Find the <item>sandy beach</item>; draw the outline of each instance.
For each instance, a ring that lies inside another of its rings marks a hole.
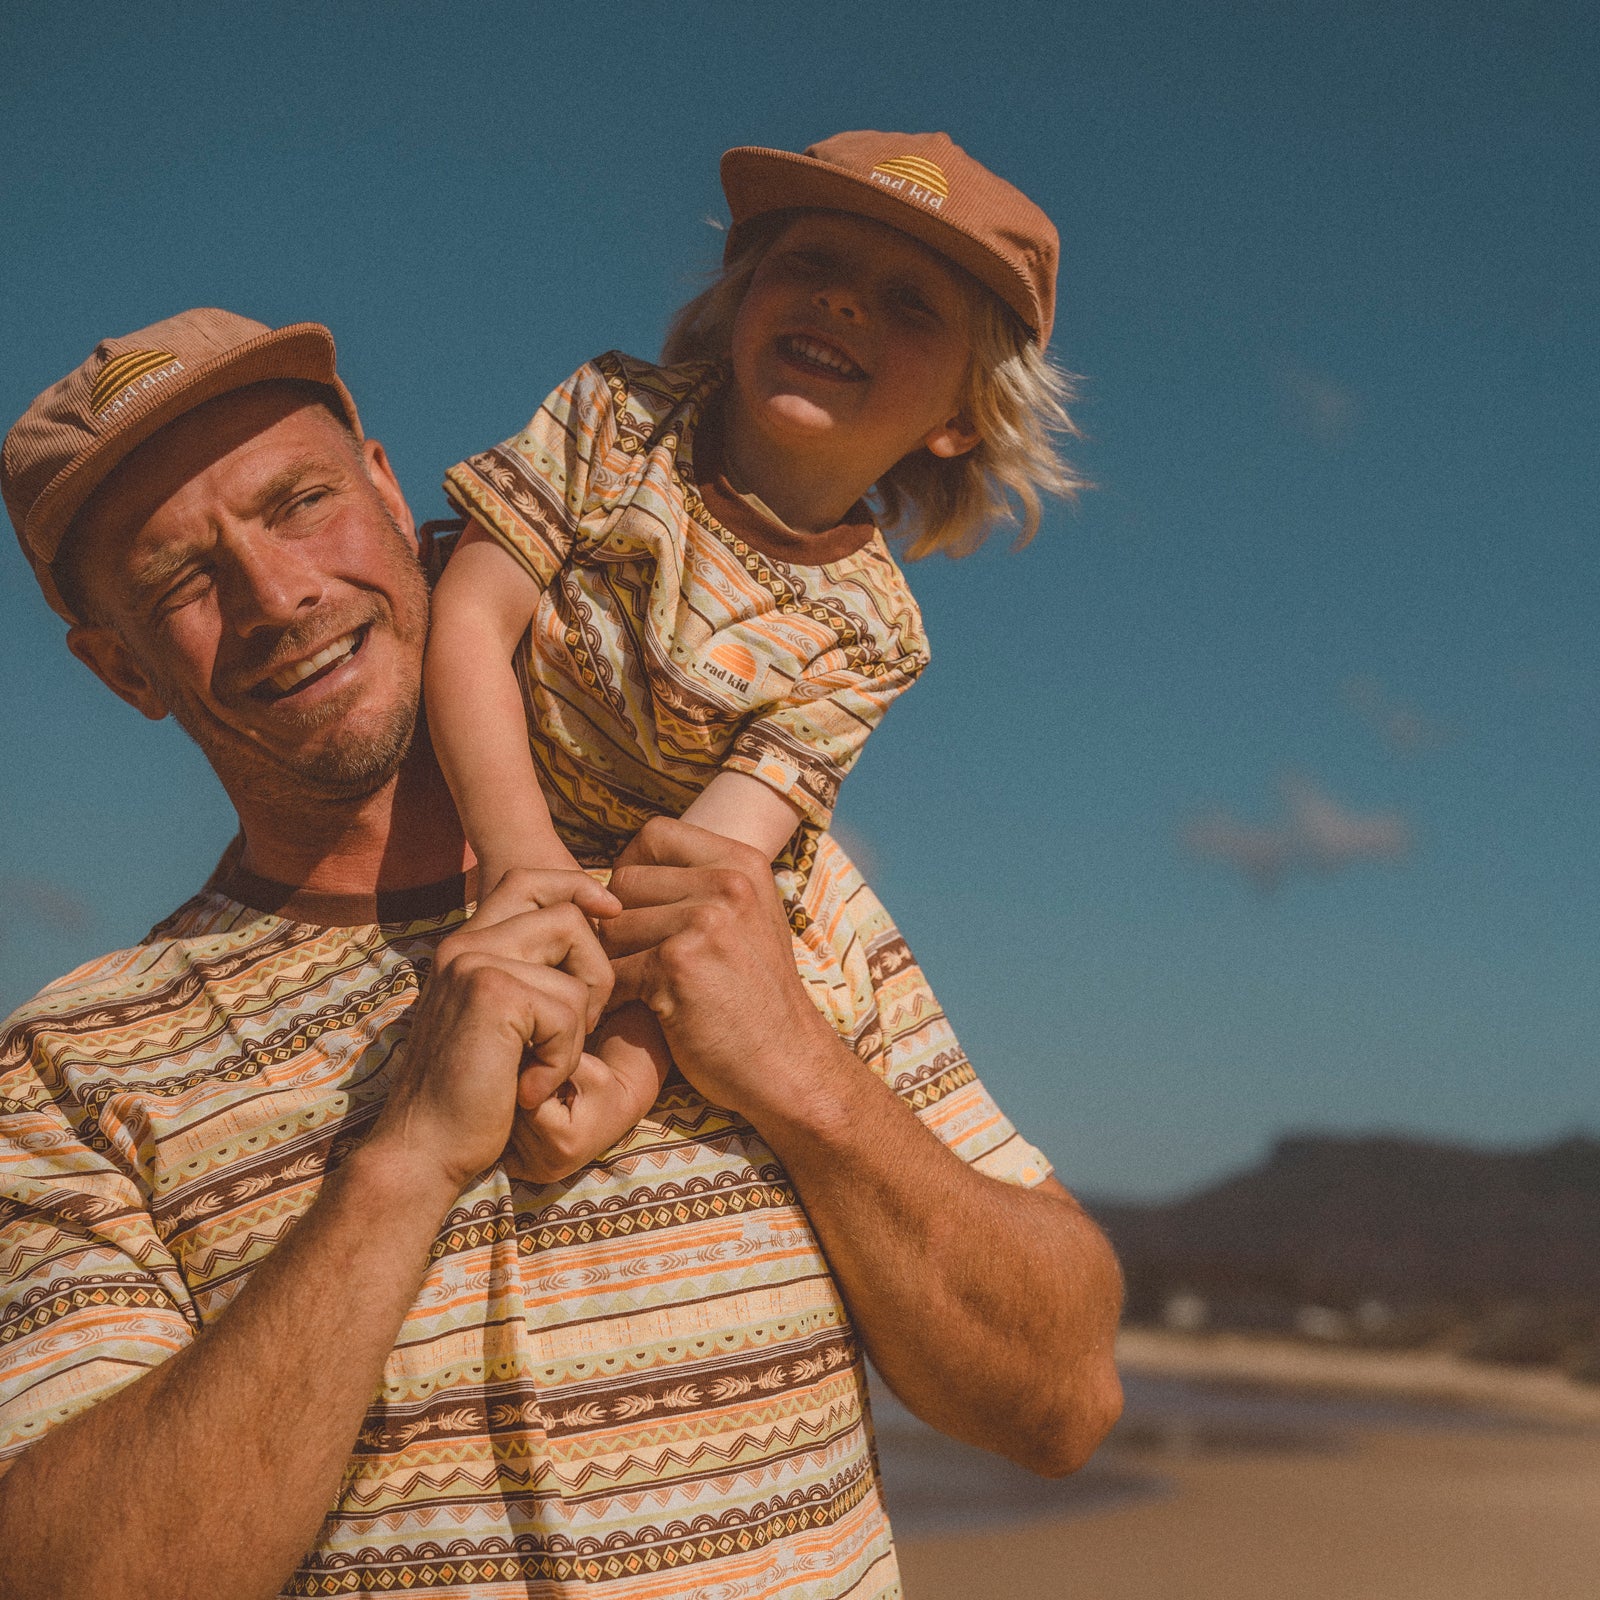
[[[1445,1351],[1373,1351],[1334,1346],[1321,1347],[1294,1340],[1232,1334],[1192,1335],[1130,1327],[1118,1335],[1118,1366],[1125,1372],[1260,1386],[1298,1392],[1363,1394],[1473,1408],[1501,1415],[1600,1426],[1600,1385],[1581,1384],[1552,1369],[1517,1369],[1470,1362]]]
[[[1552,1374],[1496,1371],[1425,1353],[1373,1355],[1273,1341],[1206,1339],[1135,1331],[1119,1350],[1125,1371],[1297,1391],[1421,1399],[1522,1420],[1505,1426],[1442,1428],[1396,1422],[1347,1430],[1337,1449],[1184,1452],[1171,1446],[1114,1445],[1109,1453],[1119,1465],[1150,1468],[1165,1482],[1166,1494],[1079,1516],[1047,1518],[981,1532],[903,1538],[900,1555],[908,1600],[993,1600],[1040,1595],[1090,1600],[1408,1600],[1590,1600],[1600,1591],[1600,1394]]]

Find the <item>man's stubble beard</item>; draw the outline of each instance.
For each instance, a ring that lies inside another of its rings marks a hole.
[[[429,591],[420,566],[396,520],[385,515],[409,571],[402,585],[402,601],[419,623],[402,633],[391,606],[388,619],[401,643],[416,646],[417,671],[413,688],[364,736],[330,740],[303,752],[265,749],[217,722],[205,708],[193,702],[181,687],[166,680],[157,663],[141,663],[177,723],[203,753],[237,807],[243,802],[292,813],[313,806],[350,804],[374,794],[394,778],[412,745],[421,702],[421,658],[429,623]],[[386,619],[372,618],[374,627]]]

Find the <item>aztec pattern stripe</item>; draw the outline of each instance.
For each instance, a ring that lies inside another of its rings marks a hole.
[[[949,191],[948,182],[942,169],[932,162],[921,158],[907,155],[878,162],[872,170],[908,179],[943,197],[948,197]]]
[[[809,839],[828,822],[843,777],[890,704],[920,673],[929,656],[917,606],[879,531],[865,523],[849,554],[811,567],[776,559],[721,523],[695,485],[695,435],[727,374],[715,364],[660,369],[612,351],[580,370],[546,399],[522,434],[451,469],[445,484],[450,496],[536,578],[543,591],[515,660],[534,760],[556,829],[581,862],[604,865],[653,814],[681,814],[717,771],[743,772],[773,787],[802,813]],[[794,862],[779,870],[802,974],[823,1013],[846,1040],[860,1039],[875,1004],[847,902],[825,911]],[[829,941],[800,936],[825,927]]]
[[[97,415],[107,408],[115,397],[125,388],[147,374],[173,362],[175,358],[171,353],[163,350],[137,350],[124,352],[107,363],[96,379],[90,398],[90,411]]]
[[[863,1362],[847,1313],[784,1171],[748,1124],[704,1100],[674,1072],[649,1116],[602,1159],[560,1185],[527,1187],[495,1168],[462,1195],[439,1229],[425,1278],[363,1424],[336,1505],[284,1593],[671,1600],[693,1590],[749,1600],[888,1600],[900,1590],[873,1457]],[[191,900],[138,947],[102,958],[49,988],[0,1027],[0,1471],[42,1433],[192,1344],[314,1200],[323,1175],[358,1142],[380,1105],[436,942],[465,912],[381,927],[325,928],[256,911],[213,889]],[[938,1136],[973,1166],[1007,1182],[1038,1183],[1048,1170],[985,1094],[899,934],[830,835],[815,835],[779,867],[817,919],[797,940],[818,1004],[853,1022],[852,1046]]]
[[[553,820],[581,860],[607,862],[652,814],[680,814],[719,769],[745,771],[779,790],[817,827],[826,827],[843,778],[890,703],[919,675],[929,657],[919,611],[880,533],[843,559],[808,568],[768,556],[716,520],[695,488],[693,449],[697,425],[726,373],[705,363],[664,370],[613,352],[583,367],[548,397],[521,435],[450,469],[446,493],[525,566],[545,591],[518,656],[535,761],[546,781]],[[749,675],[728,668],[730,660],[750,664]]]

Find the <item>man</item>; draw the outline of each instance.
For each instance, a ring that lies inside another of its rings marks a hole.
[[[516,1594],[881,1596],[899,1589],[866,1428],[862,1345],[907,1404],[937,1426],[1052,1473],[1081,1464],[1116,1417],[1116,1268],[1101,1236],[983,1093],[904,948],[872,950],[883,1025],[857,1056],[842,1045],[800,986],[768,868],[755,854],[670,819],[651,824],[609,893],[580,873],[529,874],[500,883],[466,920],[470,858],[416,713],[428,599],[411,516],[380,444],[364,438],[325,329],[195,311],[113,341],[39,399],[6,439],[0,477],[20,542],[79,659],[147,717],[176,716],[209,758],[241,818],[238,858],[137,947],[88,964],[22,1008],[0,1033],[0,1584],[6,1595]],[[499,1157],[569,1074],[601,1009],[632,998],[655,1011],[679,1066],[650,1116],[601,1162],[550,1188],[513,1182]]]

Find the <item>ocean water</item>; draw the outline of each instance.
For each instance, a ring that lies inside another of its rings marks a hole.
[[[911,1415],[873,1373],[873,1411],[886,1499],[893,1525],[900,1536],[968,1531],[1063,1515],[1084,1515],[1174,1492],[1175,1485],[1162,1471],[1163,1462],[1202,1454],[1327,1452],[1347,1449],[1356,1433],[1373,1429],[1500,1431],[1527,1429],[1535,1424],[1435,1404],[1294,1394],[1236,1386],[1124,1375],[1125,1415],[1092,1461],[1078,1473],[1061,1480],[1044,1480],[1000,1457],[941,1435]]]

